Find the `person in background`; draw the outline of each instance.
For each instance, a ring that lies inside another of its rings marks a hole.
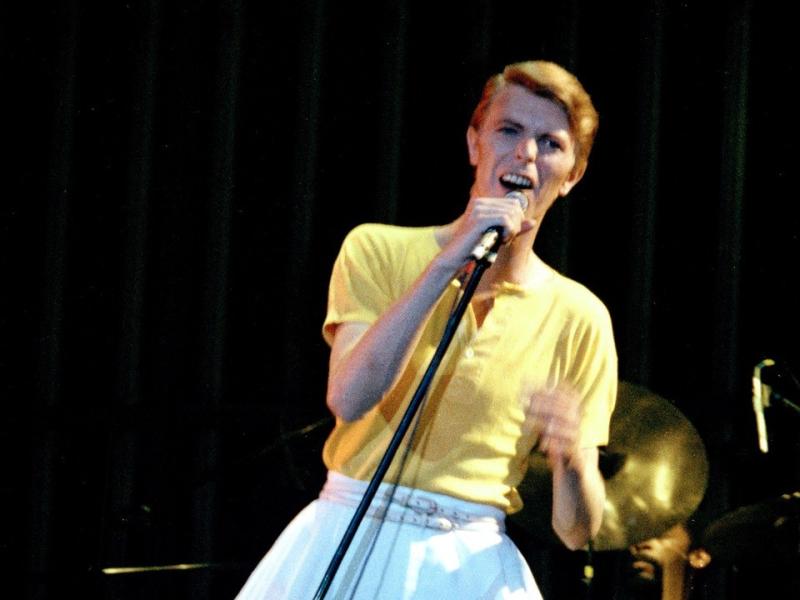
[[[583,177],[598,125],[598,115],[587,92],[574,76],[553,62],[529,61],[510,65],[488,80],[465,134],[474,177],[464,212],[449,224],[424,227],[364,224],[347,234],[333,268],[323,335],[331,347],[327,403],[337,420],[322,453],[329,476],[319,496],[290,523],[242,587],[239,599],[312,598],[438,344],[450,314],[475,263],[471,255],[487,229],[501,227],[503,242],[491,267],[483,275],[405,443],[388,472],[331,585],[331,598],[443,599],[542,598],[523,555],[505,533],[505,515],[522,508],[517,486],[525,475],[530,452],[543,452],[552,470],[552,526],[567,548],[581,549],[600,528],[605,494],[598,463],[598,447],[606,444],[617,388],[617,357],[609,313],[600,299],[585,287],[552,269],[534,251],[534,244],[548,209],[561,197],[566,196]],[[442,202],[442,183],[452,177],[431,165],[430,177],[417,192]],[[525,201],[507,195],[519,191]]]
[[[695,585],[696,574],[711,563],[711,557],[708,552],[693,541],[697,536],[690,525],[685,523],[677,523],[660,536],[631,545],[629,550],[630,562],[624,598],[634,600],[688,600],[701,597]]]

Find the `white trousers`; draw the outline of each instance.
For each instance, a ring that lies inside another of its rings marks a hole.
[[[518,549],[505,533],[503,512],[494,507],[468,502],[443,495],[382,483],[354,537],[325,596],[326,600],[542,600],[541,595],[528,566]],[[319,497],[299,513],[283,532],[253,572],[238,595],[236,600],[313,600],[333,556],[367,487],[367,484],[331,471]]]

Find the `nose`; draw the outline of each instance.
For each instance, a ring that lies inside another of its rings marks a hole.
[[[530,161],[534,161],[537,157],[538,151],[537,141],[532,137],[525,137],[517,144],[517,157]]]
[[[629,552],[634,555],[636,555],[644,550],[648,548],[649,545],[646,540],[641,542],[637,542],[629,546]]]

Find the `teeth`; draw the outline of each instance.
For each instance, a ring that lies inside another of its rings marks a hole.
[[[501,176],[500,181],[505,185],[519,189],[529,189],[533,187],[532,181],[527,177],[514,173],[509,173]]]

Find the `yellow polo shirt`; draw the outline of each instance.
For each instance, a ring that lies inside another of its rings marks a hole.
[[[498,507],[511,514],[522,507],[516,488],[527,471],[528,458],[536,440],[530,422],[526,423],[526,408],[532,392],[569,384],[582,398],[581,444],[584,448],[606,444],[617,387],[617,359],[610,317],[604,304],[583,285],[554,272],[554,276],[533,288],[501,283],[493,306],[480,328],[470,308],[465,314],[430,387],[411,446],[401,446],[384,481],[405,485]],[[408,288],[440,250],[434,236],[435,227],[413,228],[374,224],[357,226],[345,239],[333,269],[323,336],[331,344],[336,325],[345,322],[373,322]],[[327,468],[366,482],[372,477],[405,410],[433,356],[461,287],[455,279],[440,299],[398,384],[359,420],[349,423],[339,419],[324,446],[323,457]]]

